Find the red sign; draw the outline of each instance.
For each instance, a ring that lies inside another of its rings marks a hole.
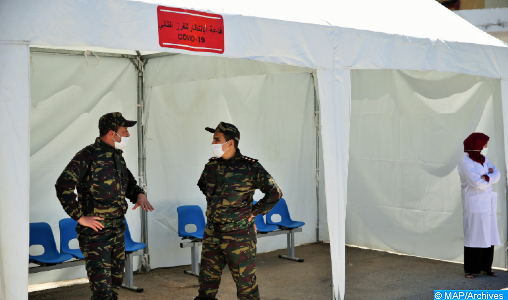
[[[161,47],[165,47],[181,49],[192,51],[203,52],[224,53],[224,27],[223,19],[221,15],[169,7],[158,6],[158,21],[159,43]]]

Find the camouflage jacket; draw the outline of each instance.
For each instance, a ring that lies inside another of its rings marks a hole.
[[[127,167],[121,151],[116,149],[97,138],[94,144],[89,145],[77,153],[67,166],[58,179],[55,185],[57,196],[67,214],[76,221],[83,216],[98,216],[107,219],[123,218],[128,207],[125,197],[129,198],[132,203],[136,203],[138,194],[144,193]],[[75,187],[78,194],[76,200]]]
[[[242,156],[238,148],[236,155],[232,159],[226,160],[219,158],[211,158],[205,166],[197,185],[206,196],[207,204],[207,218],[210,223],[222,224],[235,223],[241,220],[248,219],[252,213],[255,215],[268,213],[275,205],[282,196],[282,191],[268,172],[262,166],[257,160]],[[253,206],[253,196],[256,189],[260,189],[265,195],[257,204]]]

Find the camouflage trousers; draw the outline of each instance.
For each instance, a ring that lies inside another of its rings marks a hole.
[[[90,288],[92,292],[91,300],[114,300],[118,299],[119,289],[123,281],[125,261],[125,250],[124,235],[123,231],[116,230],[116,232],[110,232],[103,234],[97,234],[87,235],[78,233],[78,239],[80,248],[85,258],[85,262]]]
[[[238,299],[260,299],[258,287],[255,274],[256,268],[255,258],[256,254],[256,235],[253,227],[245,229],[226,232],[220,232],[207,225],[203,238],[201,261],[199,279],[199,295],[194,299],[199,300],[216,300],[216,296],[221,281],[222,271],[227,263],[237,288],[237,295]]]

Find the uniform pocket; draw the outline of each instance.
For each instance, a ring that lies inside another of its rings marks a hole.
[[[489,212],[491,208],[491,199],[492,197],[490,193],[486,194],[474,195],[467,197],[466,202],[466,207],[469,213],[474,213]]]

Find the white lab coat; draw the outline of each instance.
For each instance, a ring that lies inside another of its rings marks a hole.
[[[458,167],[458,171],[461,179],[463,212],[464,246],[468,247],[483,248],[487,248],[493,245],[501,245],[497,225],[497,193],[492,191],[492,184],[497,183],[500,179],[500,173],[486,157],[483,166],[469,158],[469,156],[466,152]],[[484,175],[488,175],[490,179],[489,183],[480,177]],[[494,172],[489,174],[489,168],[493,168]]]

